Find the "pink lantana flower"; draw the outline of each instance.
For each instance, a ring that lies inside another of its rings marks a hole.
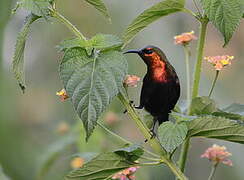
[[[137,167],[131,167],[117,173],[112,177],[112,179],[117,180],[135,180],[136,177],[134,175],[137,170],[139,167],[140,166],[135,166]]]
[[[223,70],[222,69],[226,66],[231,65],[232,61],[234,58],[234,56],[224,55],[220,56],[213,56],[205,57],[204,59],[206,60],[214,66],[217,71]]]
[[[140,79],[138,76],[134,75],[127,75],[124,81],[124,83],[126,86],[133,87],[137,87],[137,83],[141,80]]]
[[[195,40],[198,38],[194,35],[194,31],[189,32],[183,33],[174,37],[175,43],[176,44],[186,45],[187,44],[193,40]]]
[[[219,146],[215,144],[213,146],[208,148],[201,156],[201,158],[206,158],[208,159],[215,164],[223,163],[224,164],[231,166],[233,165],[231,160],[228,159],[228,157],[232,155],[231,153],[227,151],[225,146]]]

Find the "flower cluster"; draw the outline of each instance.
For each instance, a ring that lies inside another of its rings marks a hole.
[[[205,57],[204,59],[206,60],[214,66],[217,71],[219,71],[223,69],[223,67],[228,66],[226,65],[231,65],[231,62],[234,58],[234,56],[224,55],[220,56],[213,56]]]
[[[187,45],[185,44],[187,44],[193,40],[195,40],[198,38],[194,35],[194,31],[189,32],[183,33],[174,37],[175,41],[174,40],[175,44]]]
[[[60,97],[61,101],[64,101],[70,97],[68,96],[65,89],[63,89],[58,92],[56,92],[56,95]]]
[[[207,149],[204,153],[204,154],[201,155],[202,158],[206,158],[213,162],[215,164],[221,163],[231,166],[233,165],[231,160],[227,159],[228,157],[232,155],[230,152],[226,151],[226,147],[224,146],[219,146],[215,144],[213,146]]]
[[[124,170],[120,172],[115,174],[112,178],[112,179],[117,180],[134,180],[135,178],[134,173],[135,175],[135,173],[139,167],[137,166],[135,167],[131,167]]]
[[[137,83],[141,80],[140,79],[138,76],[134,75],[127,75],[124,81],[124,85],[131,87],[137,87]]]

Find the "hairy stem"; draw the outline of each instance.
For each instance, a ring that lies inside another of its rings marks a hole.
[[[175,176],[181,180],[185,180],[187,179],[186,177],[180,170],[172,161],[168,156],[167,152],[165,151],[159,142],[157,138],[151,138],[151,134],[150,131],[140,118],[134,109],[129,102],[129,100],[124,97],[125,96],[120,93],[119,93],[118,97],[127,110],[129,115],[135,122],[140,130],[144,136],[149,142],[153,150],[159,154],[162,160],[171,170],[175,175]]]
[[[214,163],[216,164],[213,164],[210,175],[209,174],[208,180],[213,180],[213,178],[215,174],[218,164],[219,163]]]
[[[183,48],[184,48],[185,58],[186,69],[187,83],[187,108],[189,108],[191,99],[190,100],[191,96],[191,92],[190,81],[190,69],[189,65],[190,66],[189,62],[190,54],[190,50],[188,46],[189,45],[184,45]]]
[[[182,147],[179,160],[178,162],[180,170],[183,172],[184,172],[187,158],[189,148],[190,142],[190,138],[187,138],[182,145]]]
[[[207,17],[205,15],[204,17],[200,19],[200,37],[198,42],[197,53],[197,61],[195,67],[194,79],[192,93],[191,101],[198,96],[199,87],[201,74],[201,69],[203,56],[205,41],[206,37],[207,27],[209,21]],[[189,148],[190,142],[190,138],[189,138],[185,140],[182,146],[182,149],[180,155],[179,164],[179,168],[180,168],[182,172],[184,172]],[[192,110],[191,104],[190,107],[188,109],[188,115],[191,115],[191,108]]]
[[[68,28],[78,37],[83,40],[86,41],[86,39],[84,35],[68,20],[62,15],[54,9],[50,9],[50,10],[52,17],[56,18],[57,19],[61,22]]]
[[[195,67],[194,80],[192,94],[192,99],[193,99],[198,96],[199,87],[201,74],[201,69],[203,57],[204,48],[206,36],[208,21],[209,20],[205,17],[201,19],[200,24],[200,38],[198,42],[197,53],[197,61]]]
[[[212,93],[217,81],[219,73],[219,70],[217,70],[216,73],[213,83],[211,89],[209,93],[209,99],[211,97]]]
[[[98,126],[100,126],[100,128],[101,128],[111,135],[113,136],[122,142],[126,144],[132,145],[133,143],[127,140],[115,133],[110,130],[102,124],[99,122],[97,122]],[[159,158],[159,156],[153,153],[152,152],[145,149],[143,149],[145,152],[157,158]]]

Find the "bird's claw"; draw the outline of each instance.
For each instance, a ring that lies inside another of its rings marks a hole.
[[[155,133],[153,129],[151,130],[150,131],[151,135],[150,140],[156,137],[157,134]],[[144,143],[148,142],[148,140],[147,138],[144,142],[146,142]]]
[[[133,101],[129,101],[130,105],[132,105],[134,107],[133,103],[135,102]],[[128,112],[127,108],[126,110],[124,110],[123,114],[124,112],[124,114]]]

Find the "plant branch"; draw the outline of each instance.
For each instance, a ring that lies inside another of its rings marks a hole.
[[[219,163],[214,163],[216,164],[213,164],[210,175],[208,178],[208,180],[213,180],[213,178],[215,174],[218,164]]]
[[[198,42],[197,53],[197,61],[195,66],[194,79],[192,93],[191,101],[198,96],[199,87],[201,74],[201,69],[203,56],[205,41],[206,37],[207,27],[209,21],[207,17],[205,15],[204,17],[200,19],[200,38]],[[186,162],[189,148],[190,142],[190,138],[187,138],[184,142],[182,146],[182,148],[179,161],[179,166],[182,172],[184,172]],[[190,107],[188,109],[188,115],[191,115],[191,108],[192,110],[191,104]]]
[[[127,140],[115,133],[110,130],[102,124],[99,122],[97,122],[98,126],[104,130],[108,133],[116,138],[122,142],[126,144],[132,145],[133,143]],[[146,150],[148,149],[143,149],[144,151],[145,152],[153,156],[154,157],[159,158],[159,156],[150,151]],[[150,160],[152,160],[151,158]]]
[[[184,48],[185,58],[186,69],[187,83],[187,108],[189,108],[191,99],[190,100],[191,96],[191,93],[190,80],[191,82],[190,77],[190,69],[189,65],[190,66],[189,62],[190,54],[190,50],[188,46],[189,45],[184,45],[183,48]]]
[[[193,87],[192,92],[192,99],[196,98],[198,96],[201,73],[201,69],[203,56],[205,42],[206,34],[207,29],[208,21],[207,17],[205,17],[201,19],[200,24],[200,38],[198,42],[197,53],[197,61],[195,66],[194,79]],[[192,113],[189,110],[188,114]],[[189,109],[191,109],[190,107]]]
[[[195,0],[193,0],[194,5],[196,8],[200,16],[202,16],[201,12]]]
[[[209,93],[209,96],[208,97],[210,98],[212,94],[214,88],[218,78],[219,72],[219,70],[216,70],[216,74],[212,85],[211,89]]]
[[[150,144],[154,151],[160,154],[162,160],[171,170],[175,175],[175,176],[181,180],[187,180],[186,176],[180,171],[180,170],[172,161],[168,156],[167,152],[164,149],[159,142],[157,138],[151,138],[151,134],[150,131],[140,118],[134,109],[129,102],[129,100],[125,98],[123,94],[119,93],[118,96],[118,97],[121,102],[125,107],[127,110],[130,117],[134,120],[138,127]]]
[[[68,20],[55,9],[49,9],[51,13],[51,16],[55,18],[61,22],[68,28],[78,37],[83,40],[86,41],[86,39],[84,35]]]

